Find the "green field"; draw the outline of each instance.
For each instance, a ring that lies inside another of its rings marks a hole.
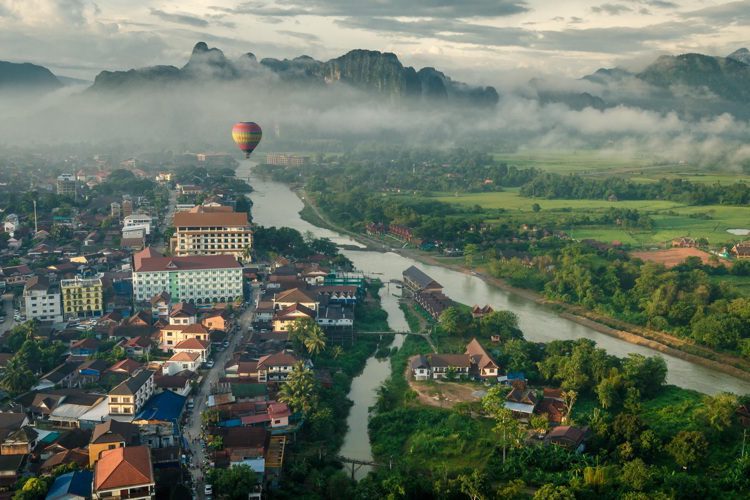
[[[487,223],[498,223],[509,218],[533,224],[557,220],[562,214],[591,214],[613,208],[637,209],[653,218],[657,226],[652,230],[645,230],[596,226],[591,227],[579,226],[567,228],[566,232],[576,239],[594,239],[605,242],[619,241],[634,246],[651,247],[681,236],[689,236],[695,238],[706,238],[713,246],[749,239],[728,233],[727,229],[750,229],[750,207],[717,205],[687,206],[676,202],[656,200],[632,200],[611,202],[604,200],[563,200],[533,199],[520,196],[517,189],[509,189],[503,192],[481,193],[467,193],[452,195],[443,193],[431,199],[465,207],[479,206],[488,211]],[[541,211],[533,212],[532,207],[535,202],[541,206]]]
[[[513,153],[500,153],[493,155],[497,159],[518,167],[534,167],[547,171],[562,174],[574,173],[585,176],[598,177],[615,175],[631,179],[636,182],[654,182],[662,178],[680,178],[698,183],[718,183],[727,184],[741,181],[750,181],[750,176],[733,172],[709,171],[703,166],[672,162],[653,156],[626,155],[609,151],[590,150],[582,149],[573,151],[524,151]]]

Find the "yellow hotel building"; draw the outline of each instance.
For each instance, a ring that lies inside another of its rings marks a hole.
[[[85,278],[77,277],[73,279],[65,279],[61,280],[60,285],[63,304],[63,310],[65,318],[76,317],[97,316],[102,314],[103,310],[103,287],[101,277],[89,278]]]

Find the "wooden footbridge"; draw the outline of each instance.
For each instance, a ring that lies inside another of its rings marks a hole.
[[[342,456],[337,456],[336,459],[341,462],[347,465],[351,475],[351,479],[354,480],[355,478],[355,473],[363,467],[387,467],[392,470],[393,465],[393,461],[390,459],[388,464],[382,464],[374,461],[368,460],[363,460],[350,458]]]
[[[355,336],[362,335],[376,335],[381,337],[385,335],[395,335],[393,334],[404,335],[418,336],[426,340],[434,352],[437,353],[438,351],[429,333],[430,332],[418,332],[396,331],[355,331],[354,334]]]

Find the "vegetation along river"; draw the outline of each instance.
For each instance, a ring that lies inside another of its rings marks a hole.
[[[558,339],[590,338],[611,354],[622,357],[634,352],[649,356],[661,355],[668,365],[667,383],[709,394],[727,391],[742,394],[750,393],[750,383],[706,367],[615,338],[561,317],[552,310],[531,300],[488,284],[480,278],[441,267],[428,265],[392,252],[342,250],[344,254],[365,274],[380,277],[385,284],[392,279],[401,279],[401,272],[413,264],[444,285],[446,294],[454,300],[468,305],[489,304],[496,309],[510,310],[518,314],[520,326],[526,338],[533,341],[547,342]],[[254,222],[263,226],[290,227],[304,233],[310,231],[317,237],[329,238],[338,245],[362,246],[349,237],[311,224],[301,218],[299,213],[304,204],[287,185],[253,176],[250,162],[243,162],[237,172],[237,177],[248,178],[254,190],[252,194]],[[341,454],[351,458],[370,459],[370,448],[367,433],[367,411],[375,402],[375,390],[389,375],[390,362],[371,358],[360,376],[354,379],[349,397],[354,403],[348,420],[349,428]],[[388,313],[389,326],[395,331],[404,331],[408,328],[395,296],[385,287],[381,293],[383,307]],[[397,335],[394,345],[400,345],[404,340]]]

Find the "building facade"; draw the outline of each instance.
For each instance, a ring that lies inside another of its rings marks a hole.
[[[155,388],[154,379],[154,372],[149,370],[144,370],[124,381],[109,392],[108,397],[109,415],[120,415],[133,416],[140,411],[148,400],[153,396]]]
[[[63,312],[65,317],[97,316],[102,314],[103,310],[103,287],[101,277],[89,278],[85,278],[77,277],[72,279],[67,279],[61,280],[60,285],[63,304]]]
[[[248,256],[252,245],[252,232],[246,212],[234,212],[228,207],[210,207],[198,206],[184,212],[179,212],[174,215],[175,232],[172,243],[174,254],[178,256],[199,255],[215,255],[228,254],[240,259]]]
[[[208,304],[232,302],[237,298],[243,296],[243,280],[241,264],[231,255],[215,255],[172,257],[161,256],[148,248],[134,255],[133,278],[133,293],[136,302],[148,301],[160,292],[167,292],[173,302],[186,302],[194,304]]]
[[[76,179],[75,175],[71,174],[62,174],[57,177],[56,186],[57,195],[61,195],[75,197],[76,193]]]
[[[25,307],[25,312],[27,319],[31,320],[35,319],[41,321],[62,322],[63,318],[61,302],[61,296],[59,288],[51,286],[47,278],[36,276],[32,276],[26,283],[23,294]]]
[[[139,228],[144,230],[146,235],[149,235],[151,230],[151,225],[153,221],[152,217],[150,215],[138,214],[133,214],[127,216],[123,218],[123,228]]]

